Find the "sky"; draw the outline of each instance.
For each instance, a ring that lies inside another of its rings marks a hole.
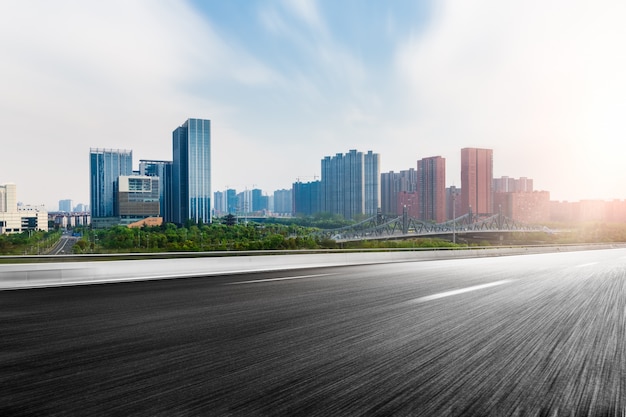
[[[105,2],[78,0],[7,0],[0,3],[0,184],[17,183],[18,201],[55,210],[60,199],[89,204],[89,148],[132,149],[135,169],[141,159],[172,160],[172,131],[190,117],[212,120],[212,190],[260,188],[267,193],[291,187],[292,182],[319,179],[321,158],[354,149],[381,154],[381,173],[416,168],[418,159],[439,155],[446,159],[446,184],[460,186],[460,157],[462,147],[493,148],[495,177],[532,177],[536,190],[549,190],[552,200],[626,199],[626,53],[626,2],[565,0],[390,0],[247,0],[110,0]]]

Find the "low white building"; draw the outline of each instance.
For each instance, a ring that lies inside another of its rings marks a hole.
[[[16,184],[0,185],[0,234],[11,233],[19,233],[30,230],[39,230],[48,231],[48,214],[44,206],[17,205],[17,201]]]

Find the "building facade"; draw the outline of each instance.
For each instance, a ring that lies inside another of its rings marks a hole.
[[[283,216],[291,216],[292,214],[293,203],[292,200],[292,189],[282,189],[280,190],[274,190],[274,203],[273,212],[278,215]]]
[[[519,179],[511,178],[507,176],[502,177],[493,179],[493,193],[518,192],[530,192],[534,191],[533,186],[533,180],[525,177],[520,177]]]
[[[25,232],[31,230],[39,230],[48,231],[48,213],[43,206],[18,205],[17,200],[17,188],[15,184],[5,184],[0,186],[0,234],[19,233]]]
[[[73,211],[73,203],[71,199],[66,199],[64,200],[59,200],[59,211],[68,213]]]
[[[293,205],[291,210],[294,216],[309,216],[323,211],[321,207],[321,181],[314,181],[305,183],[299,182],[293,183],[292,188]]]
[[[548,191],[535,191],[531,192],[498,192],[494,193],[494,204],[496,212],[514,220],[524,223],[532,224],[545,222],[550,220],[550,195]]]
[[[321,211],[333,214],[338,214],[347,219],[352,219],[357,215],[366,214],[375,215],[380,207],[380,156],[370,151],[366,155],[355,150],[351,150],[345,154],[338,153],[333,157],[327,156],[321,162]]]
[[[152,160],[140,160],[139,167],[139,175],[146,176],[157,177],[159,180],[159,196],[160,208],[159,206],[160,217],[162,217],[164,222],[173,222],[173,206],[172,183],[172,161]]]
[[[108,224],[112,222],[103,219],[112,219],[117,217],[117,198],[115,190],[115,185],[120,175],[133,175],[132,164],[132,151],[128,150],[122,150],[90,148],[90,203],[92,222],[97,223],[101,222]]]
[[[420,159],[417,163],[418,187],[419,220],[440,223],[446,220],[445,169],[445,159],[439,156]]]
[[[157,176],[148,176],[135,175],[131,176],[120,176],[117,181],[118,215],[120,219],[120,224],[127,225],[146,218],[160,218],[159,179]]]
[[[374,153],[370,150],[364,156],[364,176],[365,198],[365,214],[369,216],[376,215],[380,209],[381,192],[380,175],[380,154]]]
[[[402,215],[406,200],[407,202],[406,194],[417,194],[417,172],[414,167],[408,170],[404,170],[397,173],[393,171],[381,174],[381,208],[382,214],[389,215]],[[417,197],[415,196],[410,198],[411,204],[417,204]],[[414,210],[410,209],[409,213],[418,213],[418,207],[416,205]],[[400,193],[406,193],[401,198]],[[418,214],[415,214],[414,218],[418,218]]]
[[[173,135],[172,191],[173,199],[173,215],[172,221],[177,224],[183,224],[190,220],[197,223],[202,222],[211,223],[211,145],[210,120],[200,119],[188,119],[181,126],[174,130]]]
[[[462,211],[461,206],[461,190],[455,186],[451,186],[446,189],[446,216],[448,220],[456,219],[461,216]]]
[[[463,148],[461,151],[461,205],[462,215],[471,212],[475,214],[484,214],[493,213],[492,187],[493,179],[493,150],[489,149],[469,148]]]

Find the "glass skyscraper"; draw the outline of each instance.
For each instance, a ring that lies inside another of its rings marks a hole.
[[[122,150],[90,148],[90,204],[92,219],[101,218],[114,217],[118,215],[117,210],[115,184],[119,176],[133,174],[132,167],[132,151],[128,150]]]
[[[211,222],[211,149],[210,120],[198,119],[188,119],[183,125],[174,130],[173,135],[172,193],[173,197],[173,223],[183,224],[189,220],[197,223],[201,221],[205,223]]]

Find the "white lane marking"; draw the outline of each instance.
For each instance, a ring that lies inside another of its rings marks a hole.
[[[245,281],[228,283],[225,285],[236,285],[243,284],[260,283],[277,281],[292,280],[310,278],[326,276],[333,275],[337,274],[317,274],[315,275],[310,275],[298,276],[286,277],[274,278],[254,280]]]
[[[587,263],[578,265],[575,267],[580,268],[590,266],[592,266],[598,264],[598,262],[590,262],[592,263]]]
[[[514,280],[508,279],[485,284],[478,285],[450,291],[434,294],[414,299],[409,301],[411,303],[421,303],[438,299],[474,291],[501,285],[513,282]]]

